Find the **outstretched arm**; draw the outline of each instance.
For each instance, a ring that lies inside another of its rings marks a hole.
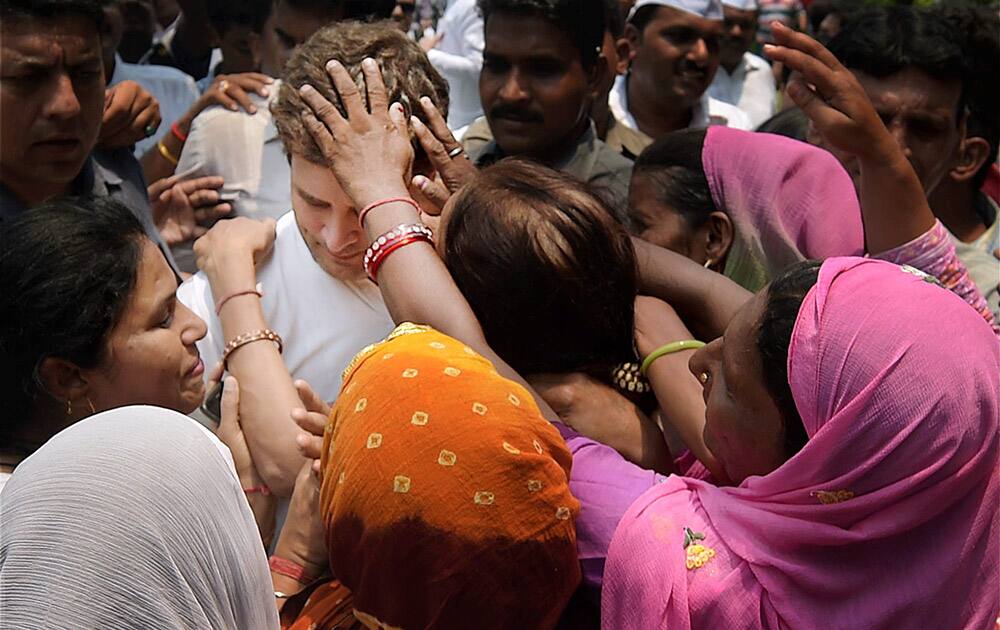
[[[807,35],[774,22],[773,32],[776,45],[766,45],[763,52],[773,60],[784,63],[799,73],[789,84],[788,93],[829,143],[839,149],[857,156],[860,168],[860,194],[867,249],[870,254],[876,254],[909,242],[930,230],[936,222],[915,171],[882,122],[859,82],[824,46]]]

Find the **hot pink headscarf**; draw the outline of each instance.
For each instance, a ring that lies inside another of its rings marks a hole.
[[[809,438],[804,448],[771,474],[747,478],[738,488],[720,488],[692,479],[672,477],[637,500],[622,519],[612,541],[604,577],[603,626],[691,627],[691,617],[752,621],[741,627],[844,628],[988,628],[1000,609],[998,574],[998,433],[1000,344],[987,323],[959,297],[927,281],[918,271],[871,259],[828,258],[800,308],[787,359],[791,390]],[[656,524],[691,518],[682,507],[697,504],[733,556],[733,564],[749,568],[744,579],[696,612],[688,607],[697,591],[690,591],[678,534],[658,535]]]
[[[852,180],[837,160],[827,151],[786,137],[715,126],[707,130],[702,153],[703,166],[715,205],[729,216],[735,226],[734,241],[726,260],[724,274],[748,290],[756,292],[787,267],[802,260],[823,259],[834,256],[862,256],[865,250],[861,210]]]

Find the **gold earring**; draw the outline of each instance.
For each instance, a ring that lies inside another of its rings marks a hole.
[[[707,371],[704,371],[699,374],[699,380],[703,385],[707,383],[709,379],[709,375]]]
[[[87,396],[87,400],[91,414],[96,414],[96,411],[94,406],[91,400]]]
[[[708,258],[710,259],[706,259],[705,263],[703,264],[704,268],[709,269],[714,263],[713,259]]]
[[[73,413],[72,408],[72,404],[71,402],[68,398],[66,401],[67,408],[66,415],[71,417]]]

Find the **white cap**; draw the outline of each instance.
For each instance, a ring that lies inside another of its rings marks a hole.
[[[631,20],[639,9],[646,6],[665,6],[670,7],[700,16],[707,19],[716,20],[723,20],[722,4],[720,0],[637,0],[628,15],[628,19]],[[756,0],[741,0],[749,2]]]
[[[722,4],[731,8],[743,11],[758,11],[759,5],[757,0],[722,0]]]

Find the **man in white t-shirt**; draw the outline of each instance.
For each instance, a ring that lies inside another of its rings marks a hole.
[[[379,62],[392,99],[418,103],[421,96],[429,96],[442,113],[447,111],[447,86],[415,42],[390,25],[343,22],[319,29],[290,59],[271,114],[290,161],[292,210],[276,222],[238,218],[217,223],[195,246],[201,271],[179,289],[178,298],[208,323],[208,333],[197,345],[208,368],[223,357],[225,346],[241,336],[261,336],[270,329],[284,341],[281,353],[276,343],[263,339],[242,345],[227,356],[228,372],[238,379],[240,390],[240,422],[259,474],[274,494],[289,497],[303,461],[294,442],[298,429],[290,417],[291,410],[302,405],[292,379],[305,379],[322,399],[329,401],[338,397],[342,372],[356,353],[367,345],[380,340],[394,327],[377,287],[365,277],[361,262],[367,242],[352,203],[326,165],[325,159],[302,123],[300,113],[307,108],[298,91],[306,82],[337,103],[325,66],[329,59],[358,60],[346,66],[352,74],[360,74],[360,60],[368,56]]]
[[[777,97],[776,85],[770,64],[759,56],[748,51],[755,39],[758,25],[758,0],[723,0],[724,30],[720,42],[720,65],[714,79],[707,92],[709,96],[737,107],[747,115],[754,130],[774,114]]]
[[[609,97],[609,104],[614,120],[605,142],[628,157],[635,157],[656,138],[676,130],[721,125],[743,129],[751,128],[747,116],[736,107],[713,98],[706,94],[719,65],[719,38],[722,33],[723,17],[720,0],[638,0],[630,11],[622,40],[620,57],[628,59],[628,73],[618,77]]]

